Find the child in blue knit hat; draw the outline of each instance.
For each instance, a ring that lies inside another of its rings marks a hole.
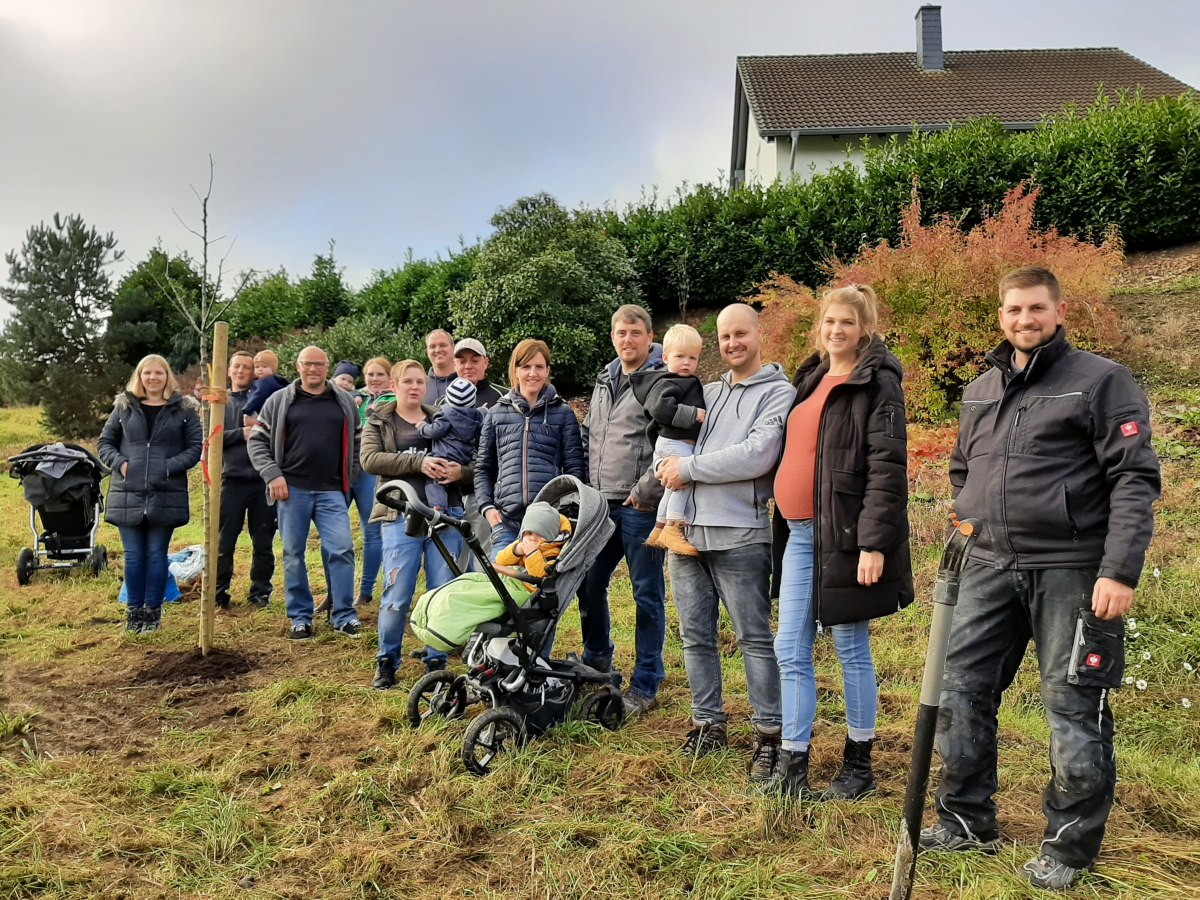
[[[473,459],[482,423],[483,411],[475,408],[476,388],[471,382],[457,377],[447,388],[442,405],[432,422],[417,427],[418,432],[424,437],[432,441],[431,455],[464,465],[469,464]],[[430,506],[443,510],[449,508],[449,500],[445,485],[431,481],[426,488],[426,498]]]

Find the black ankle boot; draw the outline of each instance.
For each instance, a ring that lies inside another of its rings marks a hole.
[[[156,632],[160,630],[161,620],[161,606],[157,607],[144,607],[142,611],[142,623],[141,630],[143,633]]]
[[[871,764],[872,739],[864,741],[854,741],[848,738],[845,743],[843,763],[839,771],[832,781],[829,788],[823,793],[822,800],[856,800],[876,790]]]
[[[139,608],[127,607],[125,627],[126,631],[133,633],[139,633],[142,631],[143,617],[143,609]]]
[[[393,660],[389,656],[378,657],[377,664],[376,674],[371,686],[377,690],[386,690],[392,688],[396,683],[396,672]]]
[[[781,792],[786,796],[805,800],[814,799],[809,783],[809,751],[791,751],[783,749],[779,751],[777,762],[778,782]]]

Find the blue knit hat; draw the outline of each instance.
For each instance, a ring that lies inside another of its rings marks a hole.
[[[360,368],[353,363],[348,361],[339,361],[336,365],[334,370],[333,377],[337,377],[344,374],[349,375],[356,380],[360,374]]]
[[[457,378],[446,388],[445,399],[448,404],[456,407],[465,408],[473,408],[476,398],[476,387],[469,381],[462,378]]]

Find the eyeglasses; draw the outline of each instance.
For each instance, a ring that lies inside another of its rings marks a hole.
[[[313,369],[327,368],[329,364],[327,361],[299,361],[298,364],[301,368],[315,368]]]

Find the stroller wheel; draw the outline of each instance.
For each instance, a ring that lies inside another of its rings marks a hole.
[[[497,756],[520,745],[524,736],[523,721],[519,714],[507,706],[486,710],[471,723],[464,738],[463,761],[468,771],[479,776],[486,775]]]
[[[93,576],[97,576],[107,568],[108,561],[107,548],[102,545],[98,545],[91,550],[88,562],[88,566]]]
[[[33,574],[37,567],[36,562],[36,556],[33,550],[29,548],[22,548],[19,554],[16,569],[18,584],[23,586],[28,584],[31,580]]]
[[[450,719],[462,718],[468,705],[465,686],[455,674],[444,670],[428,673],[415,683],[409,694],[407,713],[410,725],[415,728],[432,716],[438,716]]]
[[[606,686],[600,690],[587,694],[580,703],[576,715],[577,719],[599,725],[610,731],[615,731],[621,727],[625,718],[625,711],[621,693],[616,687]]]

